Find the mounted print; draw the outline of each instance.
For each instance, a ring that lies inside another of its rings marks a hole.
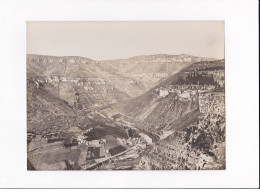
[[[224,21],[154,21],[132,22],[128,21],[114,22],[79,22],[75,21],[65,22],[58,21],[43,22],[32,21],[27,23],[27,59],[26,63],[27,71],[27,170],[225,170],[225,86]]]

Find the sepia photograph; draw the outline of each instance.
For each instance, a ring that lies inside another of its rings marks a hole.
[[[27,170],[171,170],[226,170],[226,130],[225,95],[225,21],[116,21],[110,22],[98,21],[26,21],[26,50],[27,150]]]

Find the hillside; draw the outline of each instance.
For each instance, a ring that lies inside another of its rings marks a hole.
[[[103,71],[107,70],[108,71],[110,70],[108,66],[98,64],[97,62],[86,58],[76,57],[58,57],[48,56],[28,55],[27,62],[27,79],[34,81],[36,87],[42,86],[46,84],[50,85],[56,88],[57,96],[68,103],[70,107],[75,107],[80,109],[84,109],[98,107],[122,101],[130,98],[130,96],[114,87],[107,81],[101,77],[95,75],[99,70]]]
[[[36,115],[39,111],[36,110],[38,103],[42,111],[48,111],[48,119],[50,115],[69,116],[68,120],[74,119],[78,111],[95,109],[119,103],[123,108],[118,109],[135,121],[137,126],[145,130],[156,130],[164,127],[170,129],[176,120],[198,109],[198,99],[195,95],[191,100],[181,100],[173,93],[166,96],[160,96],[162,90],[177,83],[181,85],[181,81],[180,76],[187,73],[199,67],[209,71],[214,68],[214,70],[221,66],[221,62],[208,58],[201,58],[188,55],[159,55],[153,55],[133,57],[125,60],[97,61],[81,57],[57,57],[53,56],[27,55],[28,106],[28,110],[34,111]],[[39,114],[32,118],[38,118],[40,119],[31,121],[36,122],[44,121],[44,117]],[[155,87],[146,92],[151,86]],[[207,69],[209,65],[212,69]],[[45,127],[50,127],[47,123]]]
[[[87,58],[72,56],[62,57],[38,55],[27,55],[27,78],[44,77],[44,81],[55,85],[59,87],[59,97],[68,102],[71,106],[74,105],[75,101],[80,99],[83,104],[83,108],[99,107],[108,104],[120,102],[127,99],[136,97],[144,93],[164,79],[171,75],[175,74],[179,71],[195,62],[213,60],[209,58],[202,58],[189,55],[162,55],[156,55],[140,56],[122,60],[98,61]],[[78,93],[78,97],[74,95]]]
[[[186,169],[225,169],[225,61],[206,58],[200,58],[189,55],[160,55],[138,56],[123,60],[97,61],[81,57],[61,57],[34,55],[27,55],[27,133],[28,169],[47,170],[77,170],[96,169],[112,165],[113,169],[143,169],[147,170]]]
[[[176,124],[178,119],[180,119],[193,112],[199,110],[199,92],[208,90],[214,87],[223,90],[224,72],[224,61],[204,61],[195,63],[183,69],[179,72],[164,80],[152,89],[140,96],[130,100],[124,105],[117,108],[127,116],[131,117],[130,120],[135,121],[139,128],[151,131],[155,131],[162,128],[169,129]]]
[[[226,169],[225,156],[225,70],[225,60],[218,60],[216,61],[204,61],[195,63],[187,67],[171,77],[164,80],[151,90],[140,96],[131,100],[125,105],[117,108],[131,121],[140,129],[146,131],[159,138],[150,152],[145,154],[140,160],[137,169],[154,170],[222,170]]]
[[[177,55],[155,54],[157,55],[148,55],[132,57],[128,59],[106,60],[101,62],[111,65],[115,69],[115,73],[121,74],[123,76],[131,78],[138,82],[141,82],[144,86],[146,92],[151,88],[155,86],[159,81],[168,77],[175,74],[184,68],[185,68],[193,63],[203,61],[211,61],[216,59],[199,57],[185,54]],[[137,96],[139,95],[134,95]]]
[[[33,81],[31,80],[27,80],[27,131],[35,132],[38,133],[42,133],[42,131],[52,131],[49,129],[67,129],[74,121],[76,117],[76,111],[69,107],[66,102],[62,100],[58,97],[57,90],[54,86],[48,85],[42,86],[37,89]]]

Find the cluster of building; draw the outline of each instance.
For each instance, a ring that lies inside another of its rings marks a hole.
[[[138,143],[139,142],[139,138],[132,138],[134,139],[130,138],[127,139],[123,138],[117,138],[118,143],[123,146],[132,146]]]
[[[157,92],[160,98],[161,97],[165,97],[171,94],[174,94],[174,99],[185,100],[194,100],[200,93],[214,90],[216,86],[212,85],[169,85],[166,87],[159,87],[155,89],[155,92]]]
[[[139,133],[139,134],[141,137],[142,138],[149,144],[152,144],[153,143],[152,138],[147,135],[143,133]]]
[[[144,149],[146,148],[146,144],[151,144],[152,142],[151,138],[143,134],[138,134],[143,136],[139,137],[129,137],[128,139],[122,138],[117,138],[118,143],[123,146],[127,147],[138,146],[138,148]]]
[[[173,98],[175,99],[182,100],[192,100],[192,101],[197,99],[199,95],[202,95],[200,100],[203,102],[202,100],[209,101],[209,99],[204,97],[203,93],[208,92],[215,90],[216,86],[214,85],[208,84],[199,85],[201,84],[175,84],[173,85],[167,85],[167,87],[157,87],[155,90],[159,97],[166,97],[171,94],[174,94]],[[207,76],[208,75],[212,75],[217,83],[218,83],[220,88],[224,86],[224,70],[216,70],[214,71],[209,71],[205,72]],[[186,72],[189,74],[186,74],[192,76],[198,74],[202,72],[198,72],[194,71],[195,72]]]
[[[198,90],[190,89],[189,88],[185,89],[182,87],[181,89],[175,88],[170,88],[172,87],[166,88],[160,87],[162,88],[157,88],[155,91],[159,93],[159,97],[166,97],[171,94],[173,94],[173,99],[176,100],[192,100],[192,101],[196,99],[198,94]]]
[[[87,160],[93,159],[97,159],[101,158],[106,157],[106,153],[104,145],[105,144],[98,146],[88,146],[87,150],[86,159]],[[108,153],[109,155],[109,152]]]

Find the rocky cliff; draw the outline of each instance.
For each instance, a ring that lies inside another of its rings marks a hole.
[[[140,128],[145,130],[154,131],[162,129],[172,129],[170,128],[179,129],[183,120],[190,119],[186,122],[192,122],[200,113],[199,91],[204,92],[213,89],[224,89],[217,83],[221,72],[224,76],[224,60],[220,61],[201,61],[190,65],[173,75],[165,79],[147,92],[139,96],[128,101],[124,106],[120,106],[118,109],[127,116],[129,120],[134,121]],[[193,76],[193,72],[197,72]],[[188,118],[192,117],[192,119]]]

